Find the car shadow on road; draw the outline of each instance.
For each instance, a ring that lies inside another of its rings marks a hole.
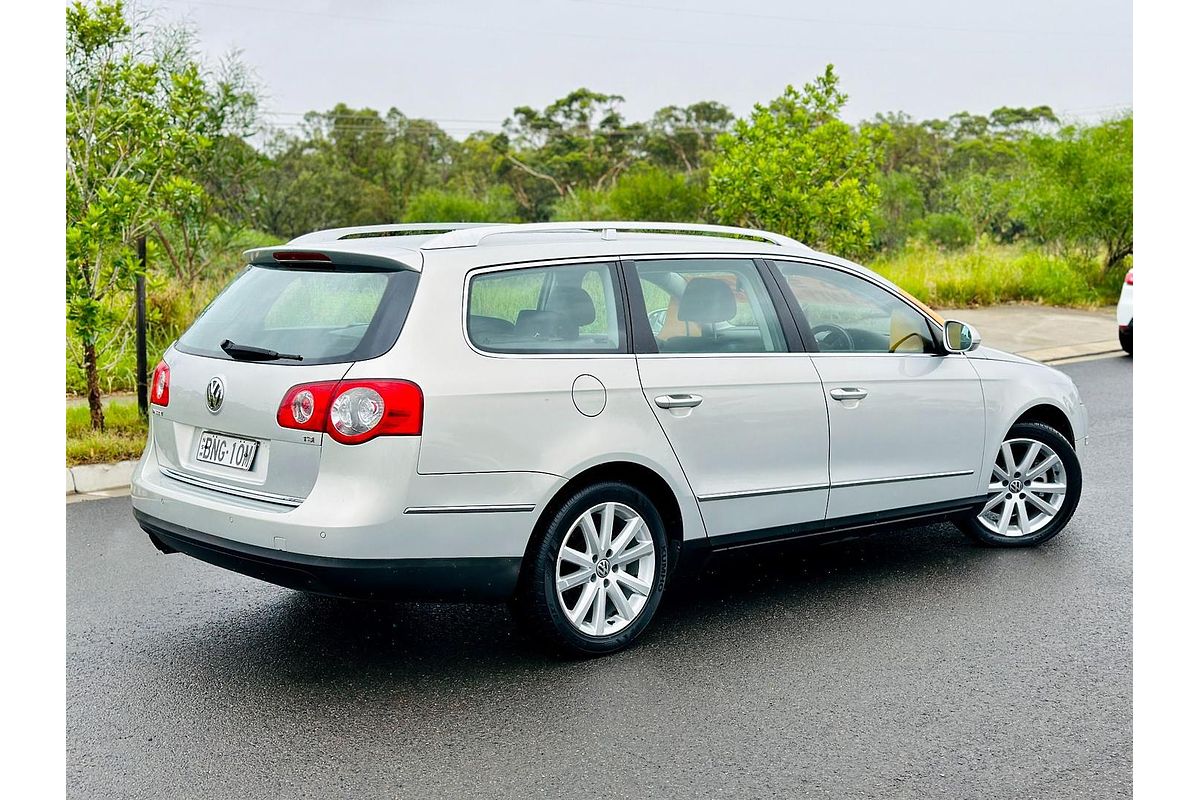
[[[999,552],[971,546],[953,526],[937,525],[818,545],[803,543],[764,546],[717,556],[697,572],[672,583],[656,620],[636,646],[610,658],[587,662],[563,662],[523,636],[505,605],[391,604],[350,601],[285,591],[235,616],[200,623],[184,641],[171,643],[173,659],[189,660],[197,673],[219,683],[234,675],[298,685],[338,687],[351,677],[357,685],[418,689],[421,683],[490,684],[507,675],[562,674],[569,663],[586,672],[601,664],[628,666],[678,661],[685,649],[689,658],[703,657],[708,642],[718,658],[735,651],[746,653],[769,646],[774,635],[803,636],[805,626],[815,630],[832,623],[833,617],[866,613],[883,603],[894,612],[908,603],[926,603],[932,595],[949,595],[992,569]]]

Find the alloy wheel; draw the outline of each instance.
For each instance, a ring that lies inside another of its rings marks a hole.
[[[634,509],[621,503],[607,502],[595,505],[583,513],[572,525],[559,548],[555,572],[555,586],[559,604],[571,625],[580,632],[592,636],[608,636],[621,631],[638,617],[645,605],[654,585],[656,562],[655,544],[645,521]]]
[[[1015,438],[1004,441],[997,456],[988,489],[988,498],[977,518],[980,524],[994,533],[1008,537],[1022,537],[1036,533],[1052,523],[1062,508],[1067,496],[1067,473],[1063,461],[1053,448],[1042,442],[1027,438]]]

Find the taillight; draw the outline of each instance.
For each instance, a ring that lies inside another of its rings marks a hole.
[[[367,441],[377,436],[390,435],[396,436],[421,435],[423,414],[423,395],[417,384],[402,380],[346,380],[303,384],[291,388],[285,395],[277,412],[277,422],[281,427],[326,432],[337,441],[346,444],[355,444]]]
[[[338,386],[338,381],[322,382],[297,385],[287,391],[277,412],[277,422],[281,427],[314,431],[324,431],[329,405],[334,389]]]
[[[165,361],[160,361],[153,373],[150,391],[150,402],[157,405],[166,407],[169,403],[170,368]]]
[[[1129,285],[1133,285],[1133,271],[1134,270],[1130,269],[1125,277],[1125,284]]]

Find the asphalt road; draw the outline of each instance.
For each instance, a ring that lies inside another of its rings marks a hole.
[[[607,796],[1060,798],[1129,796],[1131,752],[1131,358],[1116,358],[1064,366],[1078,383],[1091,414],[1091,442],[1084,455],[1085,491],[1074,522],[1050,544],[1026,552],[975,548],[947,524],[815,547],[770,548],[719,560],[696,579],[671,588],[655,622],[634,649],[605,659],[567,664],[546,657],[515,634],[504,607],[429,605],[376,606],[305,596],[154,549],[130,516],[128,499],[84,502],[67,506],[67,786],[69,797],[165,797],[170,798]]]

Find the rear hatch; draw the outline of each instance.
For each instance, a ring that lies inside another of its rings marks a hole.
[[[418,274],[401,267],[335,265],[313,253],[304,254],[314,260],[253,263],[218,296],[163,358],[169,370],[166,404],[153,403],[154,441],[160,467],[168,477],[210,490],[284,506],[298,506],[315,485],[326,433],[281,427],[276,415],[288,390],[298,384],[341,380],[355,361],[374,358],[392,349],[399,335],[416,289]],[[157,379],[151,389],[152,401],[158,397]]]

